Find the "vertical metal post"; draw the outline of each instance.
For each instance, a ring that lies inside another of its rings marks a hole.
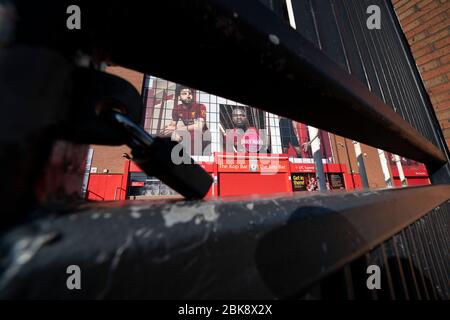
[[[363,188],[368,189],[369,187],[368,179],[366,170],[362,153],[360,144],[356,141],[353,141],[355,151],[359,168],[359,172],[361,177]]]
[[[320,140],[318,136],[318,129],[312,126],[308,126],[308,130],[311,141],[312,141],[311,145],[311,149],[315,165],[316,177],[318,182],[319,190],[323,191],[327,189],[326,184],[326,180],[323,166],[322,155],[320,148]],[[294,16],[292,4],[291,0],[286,0],[286,5],[288,13],[289,21],[290,24],[293,29],[296,29],[295,17]]]
[[[296,29],[296,26],[295,19],[293,11],[292,2],[291,0],[286,0],[286,6],[288,14],[289,21],[292,28]]]
[[[308,130],[310,138],[311,144],[311,148],[315,165],[316,178],[318,182],[319,190],[322,191],[327,190],[326,181],[323,165],[322,154],[320,148],[320,140],[318,136],[318,129],[312,126],[308,126]]]
[[[387,187],[389,188],[393,187],[393,180],[390,173],[386,156],[384,151],[380,149],[377,149],[378,151],[379,158],[383,173],[386,184]]]
[[[407,186],[407,182],[404,173],[403,168],[402,166],[400,157],[398,155],[394,155],[395,161],[399,174],[400,179],[402,186],[403,187]]]
[[[94,149],[93,148],[89,148],[86,160],[86,164],[84,176],[83,180],[82,191],[82,197],[85,198],[88,187],[90,173],[92,162],[93,157],[93,153]]]

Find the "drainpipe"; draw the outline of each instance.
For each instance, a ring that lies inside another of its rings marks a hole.
[[[380,149],[377,149],[378,151],[379,158],[382,169],[382,170],[386,184],[386,185],[388,188],[392,188],[393,186],[393,182],[390,173],[386,156],[384,151]]]
[[[394,155],[395,163],[396,163],[399,174],[400,180],[403,188],[407,186],[407,182],[404,173],[403,168],[402,166],[400,157],[398,155]]]
[[[369,187],[368,179],[366,170],[362,153],[360,143],[356,141],[353,141],[355,151],[359,168],[362,184],[364,189],[368,189]]]
[[[326,184],[326,180],[323,165],[322,154],[320,148],[320,140],[318,136],[318,129],[312,126],[308,126],[308,130],[310,138],[311,144],[311,148],[315,165],[316,178],[318,182],[319,190],[322,191],[326,191],[327,189]]]

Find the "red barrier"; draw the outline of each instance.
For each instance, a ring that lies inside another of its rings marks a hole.
[[[89,200],[105,201],[112,200],[121,200],[125,193],[122,189],[122,182],[123,174],[95,174],[91,173],[89,178],[88,189],[87,187],[86,198]]]

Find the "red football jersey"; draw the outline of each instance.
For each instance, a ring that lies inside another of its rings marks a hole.
[[[189,105],[184,104],[180,104],[174,107],[172,111],[172,120],[177,121],[181,120],[185,126],[192,125],[196,119],[202,119],[206,122],[202,129],[203,133],[207,129],[206,120],[206,108],[204,104],[193,103]],[[196,136],[194,131],[190,131],[190,154],[193,155],[200,155],[203,151],[205,143],[202,136]],[[200,150],[195,150],[197,143],[200,147]],[[199,141],[195,141],[196,139],[200,139]],[[202,152],[200,154],[196,151]]]
[[[195,120],[200,118],[206,121],[206,109],[205,105],[196,103],[192,103],[191,105],[181,104],[174,107],[172,113],[172,119],[175,121],[182,120],[185,126],[194,124]]]
[[[259,152],[262,146],[264,145],[259,133],[259,130],[254,127],[250,127],[243,133],[239,134],[239,131],[235,129],[228,133],[226,139],[225,144],[228,140],[228,145],[234,145],[238,152],[246,152],[255,153]],[[224,150],[227,151],[233,151],[231,150]]]

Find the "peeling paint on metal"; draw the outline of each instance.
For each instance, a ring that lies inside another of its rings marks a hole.
[[[100,253],[96,258],[95,262],[98,264],[101,264],[105,262],[106,260],[107,262],[108,254],[105,252],[100,252]]]
[[[202,218],[199,216],[198,215],[195,219],[195,224],[197,225],[201,223],[202,222]]]
[[[96,219],[100,218],[101,214],[100,216],[100,213],[95,213],[90,217],[95,220]]]
[[[212,222],[216,220],[219,216],[217,212],[214,204],[201,204],[203,205],[189,207],[176,205],[163,209],[162,214],[166,227],[171,227],[178,223],[186,223],[191,221],[194,217],[198,217],[203,220],[207,222]]]
[[[123,254],[131,245],[133,240],[133,236],[132,235],[128,235],[126,239],[124,244],[117,249],[111,263],[107,280],[103,290],[99,294],[98,298],[104,298],[110,289],[111,286],[113,281],[114,274],[118,267],[121,260]]]
[[[130,215],[131,215],[131,217],[135,219],[139,219],[141,217],[141,213],[137,211],[132,211]]]
[[[280,40],[279,40],[278,36],[274,35],[275,34],[271,34],[269,35],[269,39],[274,45],[278,45],[280,44]]]
[[[322,251],[325,253],[329,252],[328,251],[327,243],[323,242],[322,243]]]
[[[135,234],[138,238],[139,237],[144,234],[146,230],[145,228],[141,228],[141,229],[136,230]]]
[[[147,230],[143,236],[144,238],[148,238],[149,237],[153,234],[153,230],[151,229],[148,230],[148,232]]]
[[[36,255],[41,248],[54,239],[59,235],[55,232],[51,232],[49,233],[39,234],[35,236],[27,236],[21,239],[16,241],[15,245],[11,249],[9,256],[1,258],[5,261],[5,267],[4,271],[0,276],[0,291],[7,286],[10,281],[19,273],[23,266],[30,262],[32,258]]]
[[[137,219],[141,218],[142,215],[141,212],[142,211],[148,210],[153,208],[152,205],[147,205],[143,206],[130,206],[129,208],[131,212],[130,215],[132,218]]]

